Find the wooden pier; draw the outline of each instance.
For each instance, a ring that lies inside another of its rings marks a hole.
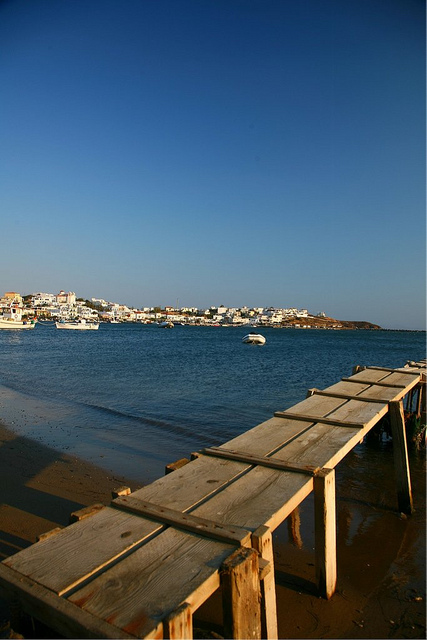
[[[192,462],[175,464],[175,471],[131,494],[125,487],[117,491],[109,507],[98,505],[73,514],[73,524],[45,535],[38,543],[13,555],[0,563],[0,588],[27,613],[67,638],[192,638],[192,614],[221,586],[225,638],[277,638],[277,625],[272,533],[313,491],[315,515],[315,558],[317,587],[321,596],[331,598],[336,587],[335,467],[387,413],[392,427],[397,492],[396,508],[409,515],[413,508],[405,429],[403,400],[410,394],[419,412],[425,409],[425,361],[407,363],[403,368],[357,367],[352,375],[323,390],[310,389],[307,398],[289,409],[277,411],[272,418],[219,447],[211,447],[192,455]]]

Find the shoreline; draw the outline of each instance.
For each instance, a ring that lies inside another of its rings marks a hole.
[[[395,511],[393,495],[385,506],[377,496],[381,478],[370,478],[356,507],[351,487],[344,479],[351,474],[355,460],[350,457],[340,472],[337,495],[337,522],[340,531],[357,527],[350,545],[348,536],[337,535],[338,573],[338,590],[330,602],[317,597],[313,589],[313,567],[310,534],[310,504],[301,512],[301,539],[295,536],[292,544],[287,540],[289,523],[285,522],[274,534],[277,577],[277,601],[280,638],[425,638],[425,505],[424,462],[422,453],[413,459],[413,489],[416,512],[409,518],[403,518]],[[124,484],[136,490],[140,485],[75,457],[57,451],[16,433],[0,422],[0,555],[2,559],[34,543],[38,536],[58,526],[67,526],[71,512],[98,502],[108,504],[111,499],[111,491]],[[215,598],[201,606],[195,617],[195,627],[207,627],[220,634],[220,608]],[[7,603],[0,599],[0,638],[20,637],[11,633]],[[46,629],[38,630],[37,623],[33,632],[23,637],[47,638]],[[383,480],[392,487],[394,479],[388,478]],[[361,513],[364,520],[358,522]]]

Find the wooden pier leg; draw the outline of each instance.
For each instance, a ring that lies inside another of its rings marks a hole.
[[[314,478],[315,527],[315,557],[316,579],[320,595],[328,599],[334,594],[336,587],[337,574],[336,561],[336,517],[335,494],[335,473],[334,469],[322,469]]]
[[[416,388],[417,393],[416,410],[416,417],[420,419],[421,414],[422,396],[422,385],[418,385]]]
[[[269,563],[269,570],[260,583],[261,593],[261,624],[262,638],[269,640],[277,639],[278,635],[277,619],[276,596],[274,569],[274,560],[272,540],[272,535],[270,529],[264,526],[260,526],[252,535],[252,547],[260,554],[261,558]]]
[[[241,547],[234,552],[222,565],[220,573],[222,592],[224,627],[225,637],[231,639],[261,639],[260,587],[259,580],[258,553],[253,549]]]
[[[411,485],[406,436],[404,417],[403,400],[398,401],[391,401],[389,404],[389,410],[391,427],[393,442],[393,448],[395,469],[397,486],[398,502],[399,509],[402,513],[409,514],[413,513],[413,507]]]
[[[413,403],[413,399],[414,389],[411,389],[408,393],[406,397],[407,405],[406,403],[406,408],[407,412],[411,413],[412,411]]]
[[[426,383],[424,380],[421,384],[421,388],[420,391],[421,395],[420,406],[420,414],[425,413],[426,411]]]
[[[288,535],[291,542],[295,546],[299,549],[302,549],[303,543],[301,533],[300,510],[298,505],[291,513],[288,517],[287,520]]]
[[[163,622],[163,637],[167,639],[176,640],[184,640],[193,638],[193,628],[191,607],[188,603],[184,603],[168,616]]]

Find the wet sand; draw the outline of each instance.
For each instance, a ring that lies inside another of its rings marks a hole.
[[[279,630],[279,638],[426,638],[425,584],[425,454],[411,454],[411,473],[415,512],[409,519],[397,513],[391,453],[387,449],[380,452],[381,464],[375,464],[377,451],[370,469],[362,468],[356,451],[351,453],[337,468],[337,528],[338,590],[329,602],[317,597],[314,591],[314,563],[312,505],[308,498],[294,519],[283,524],[274,534]],[[71,512],[98,502],[109,504],[112,490],[124,484],[136,490],[139,485],[71,456],[59,453],[43,445],[16,434],[0,424],[0,559],[4,558],[34,543],[38,535],[57,527],[67,526]],[[194,624],[221,633],[219,600],[216,595],[200,609]],[[0,599],[0,638],[17,637],[10,628],[8,604]],[[24,637],[48,637],[48,631],[36,624]]]

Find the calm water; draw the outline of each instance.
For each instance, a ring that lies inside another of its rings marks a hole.
[[[350,374],[354,365],[402,366],[407,360],[425,358],[425,334],[413,332],[289,330],[263,329],[267,342],[263,347],[242,344],[241,339],[247,330],[240,328],[176,327],[172,331],[145,325],[101,325],[98,332],[57,331],[53,326],[38,326],[31,332],[0,331],[0,419],[17,431],[57,449],[89,459],[110,470],[141,482],[153,479],[163,474],[164,465],[205,446],[219,444],[271,417],[274,411],[291,406],[305,397],[307,389],[314,386],[323,388]]]

